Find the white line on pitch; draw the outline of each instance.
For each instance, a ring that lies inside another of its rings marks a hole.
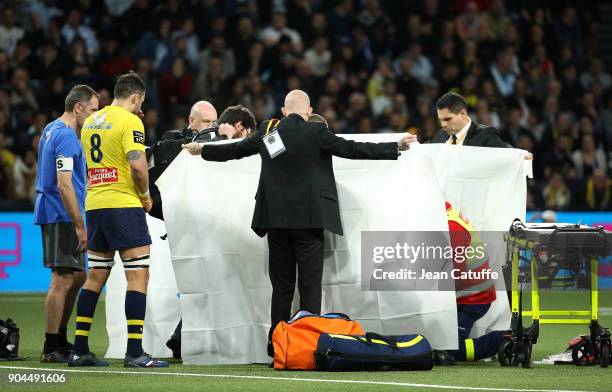
[[[395,382],[352,380],[324,379],[308,378],[299,378],[264,376],[230,375],[224,374],[188,373],[153,371],[122,371],[100,370],[68,369],[7,366],[0,366],[0,369],[45,371],[56,372],[91,373],[116,374],[166,375],[171,376],[196,377],[229,378],[240,379],[270,380],[277,381],[292,381],[315,382],[330,383],[375,385],[388,386],[413,387],[439,389],[465,390],[486,391],[513,392],[589,392],[587,391],[557,390],[551,389],[528,389],[506,388],[476,387],[448,385],[426,384]]]

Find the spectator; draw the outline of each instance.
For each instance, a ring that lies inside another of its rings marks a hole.
[[[148,31],[142,35],[137,45],[138,51],[141,57],[147,57],[153,61],[153,69],[159,71],[162,67],[162,62],[171,51],[172,46],[170,37],[171,31],[171,21],[167,18],[163,18],[160,22],[157,32]]]
[[[61,62],[58,57],[58,52],[56,47],[49,41],[43,43],[39,50],[36,60],[29,69],[30,69],[32,78],[40,82],[45,80],[54,76],[59,76],[67,72],[66,65]]]
[[[60,117],[64,110],[64,104],[63,100],[65,97],[65,85],[64,78],[59,75],[51,77],[53,78],[47,79],[39,96],[40,104],[43,111],[49,118],[55,118]]]
[[[224,79],[233,75],[236,71],[235,59],[233,50],[226,47],[225,38],[222,36],[213,36],[211,40],[210,46],[201,52],[200,52],[198,61],[199,67],[198,73],[202,75],[207,73],[209,66],[210,59],[214,57],[219,58],[223,64],[222,71],[222,78]]]
[[[328,22],[325,15],[319,12],[314,12],[310,19],[310,24],[307,30],[304,32],[305,36],[303,37],[305,42],[308,46],[312,45],[317,37],[324,36],[330,37],[330,33],[328,27]]]
[[[544,188],[542,193],[544,201],[544,205],[546,209],[557,210],[565,210],[570,205],[571,199],[571,192],[565,183],[562,175],[558,172],[551,173],[551,175],[547,185]]]
[[[68,62],[72,78],[77,82],[89,82],[92,75],[93,58],[87,52],[84,40],[77,36],[70,45],[70,49]]]
[[[9,54],[12,55],[18,41],[23,38],[25,33],[24,29],[15,24],[15,10],[7,5],[2,11],[2,25],[0,25],[0,49]]]
[[[543,209],[542,189],[546,187],[553,172],[561,172],[572,196],[569,209],[583,206],[582,179],[591,171],[590,144],[594,144],[595,166],[606,169],[612,158],[612,78],[604,68],[602,46],[597,44],[597,8],[570,5],[557,7],[521,6],[502,0],[462,0],[456,3],[425,0],[417,4],[406,2],[337,0],[332,2],[306,0],[254,2],[115,0],[93,1],[29,0],[25,2],[9,2],[2,7],[0,31],[0,132],[5,134],[5,150],[20,158],[28,148],[29,139],[39,131],[40,118],[61,115],[65,90],[78,83],[92,84],[101,94],[101,107],[111,99],[108,89],[115,74],[134,67],[148,86],[145,106],[152,129],[149,142],[157,127],[165,128],[182,115],[170,101],[181,101],[188,90],[189,100],[206,98],[221,107],[241,103],[251,108],[259,121],[278,115],[277,110],[286,90],[303,89],[310,93],[318,113],[330,115],[336,132],[375,132],[416,127],[422,140],[427,140],[436,120],[432,115],[432,99],[450,90],[462,93],[468,100],[474,119],[510,133],[506,134],[516,146],[532,146],[538,159],[533,162],[536,173],[531,202]],[[173,71],[183,63],[181,75],[193,77],[190,89]],[[373,119],[372,106],[378,116]]]
[[[500,116],[495,112],[491,112],[489,108],[489,104],[487,100],[483,99],[479,99],[478,102],[476,112],[476,122],[482,124],[489,125],[498,129],[501,128],[501,123]],[[527,151],[533,151],[532,149]]]
[[[478,54],[478,46],[474,40],[469,40],[464,43],[463,62],[463,69],[470,74],[474,75],[475,77],[479,77],[483,75],[485,69],[480,58]],[[453,41],[448,41],[451,43]]]
[[[490,72],[499,93],[504,98],[508,98],[513,92],[514,84],[516,77],[512,70],[512,58],[510,53],[505,50],[497,52],[496,61],[490,68]]]
[[[313,74],[317,77],[323,77],[327,75],[330,70],[331,64],[331,53],[328,49],[328,41],[326,37],[321,36],[316,39],[312,48],[309,49],[304,53],[304,57],[312,69]]]
[[[199,39],[195,31],[195,20],[191,17],[187,17],[182,21],[180,29],[173,32],[171,37],[173,40],[181,36],[185,41],[186,49],[185,53],[185,57],[189,64],[190,68],[194,69],[197,68],[200,45]],[[230,64],[226,65],[229,66]]]
[[[148,29],[153,19],[153,15],[152,8],[149,3],[149,0],[134,0],[130,7],[119,19],[119,26],[122,39],[125,42],[132,43],[137,42],[138,38],[143,36],[143,35]]]
[[[491,41],[500,41],[504,39],[504,34],[513,26],[510,17],[508,17],[503,0],[493,0],[487,13],[488,37]]]
[[[63,12],[59,8],[55,6],[55,0],[47,0],[43,1],[32,2],[30,6],[30,12],[35,15],[39,18],[44,29],[47,29],[49,23],[52,18],[62,16]]]
[[[200,74],[195,84],[195,91],[198,97],[200,97],[210,102],[215,106],[218,98],[221,95],[224,81],[222,65],[222,60],[218,57],[212,57],[209,61],[207,74]]]
[[[40,135],[35,135],[31,140],[31,144],[28,150],[21,154],[15,161],[13,172],[13,176],[15,184],[15,193],[17,199],[27,199],[33,207],[36,196],[35,184],[37,169],[37,158],[38,142],[40,138]]]
[[[383,115],[388,115],[392,105],[392,99],[396,92],[396,84],[393,79],[389,78],[384,81],[384,85],[382,94],[378,95],[372,102],[372,113],[376,119],[377,118]]]
[[[92,56],[98,53],[99,47],[95,32],[89,27],[82,24],[82,16],[80,11],[76,9],[72,9],[68,15],[67,20],[61,30],[61,35],[67,44],[71,44],[76,37],[79,37],[84,40],[88,55]]]
[[[588,71],[583,72],[580,77],[580,81],[584,89],[589,89],[594,83],[598,83],[606,90],[612,87],[612,78],[609,73],[605,72],[603,62],[600,58],[595,58],[590,61],[590,63]]]
[[[576,15],[576,11],[574,7],[568,5],[563,10],[560,20],[556,20],[553,25],[553,31],[555,35],[556,42],[558,46],[566,45],[571,48],[578,57],[582,58],[583,37],[582,36],[582,27],[579,20]]]
[[[134,68],[134,61],[130,56],[122,52],[117,37],[111,35],[103,38],[103,43],[101,52],[99,58],[99,70],[101,75],[111,79],[109,84],[113,83],[111,78],[128,72]]]
[[[544,177],[549,179],[553,172],[562,173],[565,178],[575,178],[576,174],[574,164],[571,157],[572,145],[572,138],[566,134],[560,134],[555,142],[553,150],[543,157],[544,169]]]
[[[253,105],[257,100],[263,105],[264,113],[264,118],[270,118],[275,116],[277,109],[272,95],[267,90],[260,77],[256,76],[252,76],[248,82],[248,91],[244,98],[245,104],[249,107]]]
[[[595,142],[593,136],[585,133],[582,137],[580,150],[576,150],[572,155],[573,164],[576,170],[576,174],[580,178],[590,177],[595,170],[599,170],[605,173],[607,169],[607,164],[605,156],[603,152],[596,148]]]
[[[38,111],[39,106],[32,88],[31,89],[29,75],[26,69],[22,68],[15,69],[11,78],[11,91],[10,98],[11,110],[17,117],[17,126],[20,130],[26,128],[25,125],[33,116],[34,112]]]
[[[161,135],[162,129],[160,129],[159,119],[159,115],[158,111],[154,108],[150,108],[145,111],[143,120],[144,128],[146,132],[145,140],[148,146],[154,145],[157,141]]]
[[[285,12],[282,10],[278,9],[273,12],[271,25],[263,29],[259,34],[259,39],[268,47],[275,46],[283,35],[288,36],[295,51],[301,51],[302,45],[301,37],[298,32],[288,27],[287,26],[287,20]]]
[[[189,106],[193,83],[193,76],[187,72],[186,66],[184,60],[179,57],[174,60],[171,71],[166,72],[161,76],[159,84],[159,95],[161,104],[166,107],[172,108],[171,112],[175,114],[179,113],[183,113],[187,111],[186,105]],[[175,108],[176,105],[180,107]]]
[[[357,22],[366,28],[371,28],[378,23],[382,23],[388,26],[391,21],[388,15],[385,14],[381,9],[380,4],[378,0],[366,0],[364,8],[356,17]]]
[[[410,72],[411,76],[418,80],[422,84],[426,84],[430,82],[433,78],[433,67],[431,61],[427,57],[422,54],[422,49],[419,43],[412,44],[408,53],[408,57],[411,62],[411,68]]]
[[[459,37],[463,42],[469,39],[479,41],[487,39],[490,35],[488,22],[486,16],[480,13],[476,2],[472,1],[466,3],[465,12],[457,17],[456,22],[456,29]]]
[[[521,122],[521,111],[519,107],[510,108],[507,125],[502,133],[502,139],[506,142],[510,144],[515,147],[518,145],[519,139],[522,134],[528,133],[526,128],[522,127]]]
[[[352,0],[339,0],[336,5],[331,11],[327,17],[327,25],[334,40],[340,40],[349,39],[352,21]]]
[[[255,45],[261,45],[257,40],[255,34],[255,29],[252,20],[246,17],[242,17],[238,21],[235,33],[232,35],[230,43],[234,53],[243,54],[236,57],[236,73],[239,75],[244,75],[248,73],[250,66],[249,55],[251,48]]]
[[[612,181],[608,178],[603,170],[595,169],[586,182],[582,193],[583,201],[582,205],[585,209],[593,211],[610,211],[612,208]]]

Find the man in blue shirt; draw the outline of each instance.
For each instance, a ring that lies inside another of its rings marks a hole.
[[[67,340],[66,329],[77,294],[85,279],[85,255],[87,236],[83,217],[85,205],[86,179],[86,162],[80,141],[80,130],[86,118],[98,110],[99,100],[98,95],[90,86],[78,85],[71,89],[65,100],[65,111],[62,116],[47,125],[43,131],[39,143],[36,188],[37,194],[34,215],[34,223],[41,226],[43,245],[43,264],[52,270],[51,281],[45,303],[46,319],[44,347],[40,362],[57,362],[66,363],[72,346]]]

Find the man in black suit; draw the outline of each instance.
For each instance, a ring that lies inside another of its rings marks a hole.
[[[362,143],[344,139],[333,134],[324,123],[307,121],[312,112],[308,95],[300,90],[293,90],[286,96],[282,112],[285,117],[276,125],[271,121],[264,121],[257,132],[240,142],[220,145],[202,145],[191,143],[185,146],[193,155],[200,154],[205,160],[224,161],[246,157],[259,153],[261,157],[261,169],[254,213],[251,227],[260,236],[268,235],[269,259],[269,273],[272,286],[271,325],[267,352],[273,357],[270,341],[271,333],[278,322],[289,319],[296,280],[296,267],[301,310],[305,310],[318,314],[321,308],[321,283],[323,267],[324,245],[323,228],[339,235],[343,234],[332,162],[332,155],[350,159],[397,159],[400,151],[406,150],[415,139],[413,135],[404,136],[398,143]]]
[[[449,92],[443,95],[437,102],[437,114],[442,128],[430,142],[483,147],[497,147],[504,148],[512,146],[502,141],[499,131],[494,127],[478,124],[470,119],[467,112],[468,107],[466,101],[461,95]],[[495,294],[484,302],[468,303],[458,303],[458,323],[460,340],[459,344],[460,350],[451,351],[452,355],[445,351],[434,350],[434,360],[437,365],[445,365],[452,364],[457,360],[466,360],[466,351],[468,357],[474,357],[474,349],[472,344],[471,351],[467,349],[468,344],[463,341],[473,342],[471,338],[466,340],[465,331],[470,331],[475,321],[484,315],[489,309],[491,301],[495,299]],[[481,352],[494,352],[503,336],[502,330],[492,334],[494,338],[488,337],[480,342],[478,355],[486,355]],[[524,159],[532,159],[531,153],[527,153]],[[461,350],[464,344],[466,348]],[[449,219],[449,230],[451,224]]]
[[[454,93],[445,93],[437,102],[437,112],[438,118],[442,127],[431,141],[433,143],[440,143],[486,147],[511,147],[501,140],[499,131],[494,127],[478,124],[470,119],[467,112],[468,108],[466,101],[461,95]]]

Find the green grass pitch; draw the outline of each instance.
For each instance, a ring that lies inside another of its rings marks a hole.
[[[111,367],[101,369],[79,368],[73,373],[66,366],[39,363],[44,335],[44,294],[0,294],[0,318],[12,317],[17,322],[21,332],[20,354],[26,356],[28,360],[15,362],[0,362],[0,366],[26,367],[64,372],[67,382],[61,385],[22,384],[17,386],[8,384],[8,375],[25,371],[18,369],[0,368],[0,391],[24,391],[35,390],[92,392],[109,391],[264,391],[296,390],[301,391],[386,391],[491,390],[522,391],[547,390],[612,391],[612,367],[603,369],[598,366],[588,367],[577,367],[573,365],[534,365],[532,369],[512,368],[501,368],[497,362],[466,363],[450,367],[438,367],[429,372],[396,372],[344,373],[294,372],[276,371],[264,365],[186,366],[173,362],[170,368],[157,370],[135,369],[124,369],[120,360],[111,360]],[[587,325],[544,325],[541,329],[540,339],[534,349],[532,360],[536,360],[563,350],[570,338],[587,331]],[[542,295],[542,310],[563,307],[569,309],[588,308],[588,294],[572,292],[549,292]],[[101,302],[96,313],[90,337],[90,348],[101,357],[106,350],[107,338],[105,327],[104,307]],[[605,326],[612,326],[612,292],[600,292],[601,323]],[[71,320],[69,334],[73,334],[74,324]]]

